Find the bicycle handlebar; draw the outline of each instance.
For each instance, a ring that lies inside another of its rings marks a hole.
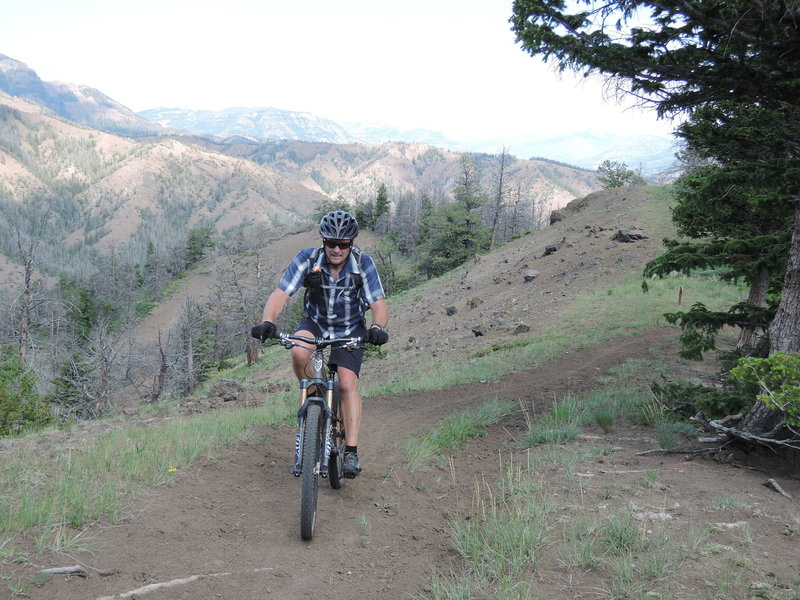
[[[363,339],[357,336],[353,337],[332,338],[328,339],[320,337],[314,338],[286,333],[277,334],[278,343],[284,347],[289,349],[297,345],[295,341],[302,341],[313,345],[318,349],[322,349],[328,346],[336,345],[348,349],[356,349],[362,344]]]

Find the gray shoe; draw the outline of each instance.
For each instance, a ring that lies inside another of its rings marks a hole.
[[[344,477],[352,479],[359,475],[362,469],[357,454],[352,452],[347,452],[344,457],[343,472]]]

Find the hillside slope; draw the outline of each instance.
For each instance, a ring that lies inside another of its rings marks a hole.
[[[61,535],[74,542],[68,553],[41,547],[38,531],[12,549],[15,565],[0,555],[0,568],[14,573],[13,583],[34,580],[40,568],[80,564],[88,576],[39,578],[25,592],[33,600],[121,600],[128,597],[152,600],[302,598],[370,600],[434,596],[432,589],[452,578],[463,588],[474,573],[466,572],[464,547],[454,532],[496,523],[500,534],[524,533],[522,541],[502,547],[520,551],[522,579],[508,574],[515,591],[530,589],[530,596],[559,600],[602,596],[692,599],[703,597],[792,597],[796,592],[796,503],[763,486],[765,477],[778,477],[790,495],[800,493],[796,472],[762,465],[763,471],[731,464],[727,450],[715,462],[689,454],[659,454],[652,427],[618,421],[610,431],[591,425],[574,441],[522,449],[527,423],[545,414],[554,398],[579,397],[631,357],[642,363],[660,365],[676,351],[676,329],[657,327],[631,338],[569,352],[510,375],[435,391],[368,395],[360,451],[366,472],[339,491],[321,486],[317,532],[312,543],[301,542],[298,533],[299,486],[288,470],[294,433],[292,427],[267,428],[216,458],[177,467],[169,479],[126,507],[126,515],[114,524],[101,519],[77,531],[62,526]],[[367,385],[397,377],[401,368],[412,378],[440,374],[466,350],[513,338],[517,322],[555,321],[580,296],[640,275],[642,261],[659,251],[660,236],[670,232],[666,200],[641,187],[593,194],[566,207],[564,219],[542,233],[515,240],[472,264],[390,300],[392,338],[385,359],[368,361]],[[445,419],[499,397],[522,407],[466,446],[423,468],[411,468],[400,446]],[[614,553],[585,545],[571,533],[577,525],[586,537],[620,522],[626,516],[626,539],[642,540],[642,548],[625,546],[626,576],[620,578]],[[504,529],[507,508],[517,499],[526,500],[531,521],[543,507],[548,513],[542,539],[527,536],[528,521],[519,521],[520,532]],[[72,453],[95,430],[116,425],[108,422],[79,427],[31,442],[41,451],[55,453],[60,442]],[[270,402],[268,382],[291,378],[288,372],[255,367],[250,367],[245,394],[259,402]],[[625,243],[610,239],[618,229],[635,227],[646,239]],[[275,243],[286,255],[309,241],[301,235]],[[469,329],[476,323],[487,324],[487,335],[475,337]],[[156,427],[159,417],[135,422],[140,427]],[[215,409],[222,412],[243,403],[234,399]],[[510,582],[490,580],[483,585],[496,590]],[[480,540],[482,549],[499,541],[490,535]],[[186,404],[187,411],[203,410],[201,401]],[[526,283],[524,275],[534,268],[540,274]]]
[[[523,337],[535,337],[537,328],[549,324],[558,313],[587,293],[607,288],[627,276],[640,274],[642,264],[660,253],[662,237],[673,233],[665,200],[655,197],[647,187],[595,192],[569,204],[562,212],[565,218],[542,230],[509,242],[450,273],[389,299],[391,341],[384,359],[365,363],[363,372],[367,381],[397,382],[417,370],[420,366],[447,365],[451,359],[520,338],[514,332],[521,322],[532,328]],[[188,273],[169,298],[156,307],[131,334],[139,342],[152,345],[160,332],[164,335],[180,318],[180,308],[189,297],[199,301],[209,297],[216,284],[215,263],[224,259],[210,259],[204,267]],[[273,285],[297,250],[318,244],[318,234],[312,229],[266,241],[258,256],[260,270],[271,274]],[[619,229],[636,228],[646,238],[634,243],[620,243],[611,239]],[[251,254],[238,260],[247,278],[255,280],[256,258]],[[356,242],[368,251],[377,241],[369,232],[363,232]],[[288,362],[283,371],[262,374],[272,382],[289,374]],[[533,269],[539,273],[533,281],[526,281],[526,274]],[[482,327],[484,334],[476,337],[472,329]],[[556,250],[546,256],[548,246]],[[265,289],[262,303],[271,289]]]
[[[191,226],[210,224],[221,233],[250,223],[285,229],[304,219],[325,196],[277,173],[246,160],[187,145],[174,140],[156,138],[148,142],[137,141],[73,124],[51,116],[42,107],[19,98],[0,95],[0,209],[13,225],[35,221],[49,214],[51,222],[48,244],[63,243],[72,256],[85,255],[87,249],[100,252],[119,251],[133,241],[141,253],[148,240],[159,247],[179,239]],[[58,262],[64,260],[63,247],[53,249],[47,259],[58,271]],[[13,248],[7,242],[2,248],[10,258],[14,257]]]
[[[40,79],[36,72],[25,64],[7,56],[0,54],[0,91],[12,96],[25,98],[46,108],[62,118],[100,130],[107,131],[123,135],[151,135],[169,131],[160,125],[150,121],[110,98],[100,91],[86,85],[58,82],[47,82]]]
[[[564,219],[542,230],[514,240],[442,277],[390,301],[390,330],[393,334],[393,351],[383,360],[367,365],[367,375],[397,380],[421,363],[436,364],[501,343],[529,336],[535,338],[538,328],[549,325],[558,313],[588,293],[608,288],[628,276],[640,277],[641,266],[662,251],[662,238],[675,232],[667,214],[667,200],[653,195],[649,188],[635,187],[599,191],[571,202],[563,211]],[[636,228],[646,238],[634,243],[621,243],[612,239],[619,229]],[[531,328],[522,337],[514,333],[521,322]],[[485,333],[477,338],[472,330],[481,326]],[[531,270],[539,273],[530,281],[525,281]]]
[[[460,153],[441,149],[427,144],[388,142],[380,144],[331,144],[292,141],[264,142],[234,136],[225,140],[213,140],[191,137],[192,142],[229,155],[245,157],[332,198],[343,197],[353,202],[373,199],[380,184],[385,184],[393,201],[406,194],[425,194],[433,199],[452,196],[461,175]],[[505,173],[507,202],[519,194],[544,203],[548,209],[556,209],[601,187],[595,172],[543,159],[525,160],[511,156]],[[498,157],[487,154],[469,154],[480,170],[481,182],[490,197],[494,192]]]

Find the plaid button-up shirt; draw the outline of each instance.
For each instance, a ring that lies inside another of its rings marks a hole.
[[[322,276],[322,291],[321,302],[317,302],[311,293],[305,295],[305,312],[321,329],[324,337],[346,337],[351,335],[356,328],[364,323],[364,314],[372,303],[386,297],[373,259],[367,254],[353,247],[336,281],[332,280],[324,249],[314,248],[306,248],[297,254],[279,282],[278,288],[290,296],[302,287],[306,277],[311,270],[320,269]],[[360,273],[362,283],[360,289],[356,284],[354,273]]]

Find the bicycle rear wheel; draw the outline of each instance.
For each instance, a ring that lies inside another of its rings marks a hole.
[[[333,408],[334,416],[332,428],[332,442],[329,463],[329,478],[330,484],[333,489],[340,489],[344,486],[345,480],[343,471],[344,455],[344,448],[345,440],[343,423],[341,419],[341,409],[339,395],[339,381],[334,382],[333,403]]]
[[[313,538],[316,519],[318,490],[319,486],[319,473],[322,437],[321,407],[317,404],[312,404],[308,408],[305,418],[302,457],[301,495],[301,536],[303,540],[309,540]]]

